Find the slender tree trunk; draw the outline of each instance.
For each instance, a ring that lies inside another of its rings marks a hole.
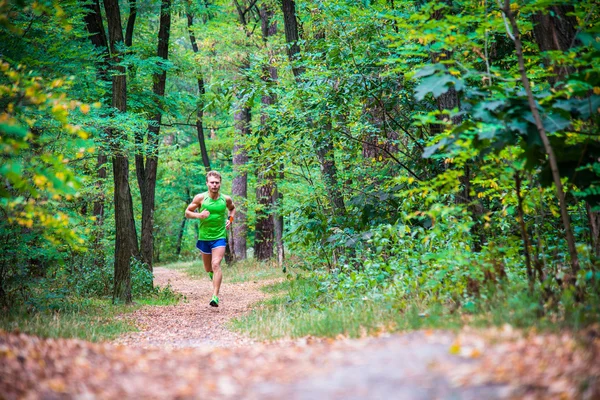
[[[128,303],[132,302],[131,285],[131,272],[130,265],[132,258],[137,258],[139,254],[133,211],[133,207],[129,181],[129,161],[127,157],[118,146],[119,138],[123,138],[123,134],[110,127],[109,134],[114,144],[112,149],[113,153],[112,157],[114,182],[115,225],[116,231],[115,244],[114,281],[113,300]],[[124,67],[118,65],[120,59],[120,55],[117,49],[119,43],[123,42],[121,19],[118,0],[104,0],[104,4],[108,25],[110,49],[114,64],[112,78],[112,106],[120,112],[126,112],[127,104],[127,87],[126,76]]]
[[[320,166],[321,173],[328,193],[330,204],[335,215],[345,215],[346,213],[343,197],[338,185],[337,176],[337,168],[335,162],[333,140],[330,133],[332,126],[330,116],[325,116],[322,125],[327,128],[323,130],[315,137],[313,144]],[[298,44],[299,36],[294,0],[282,0],[282,8],[284,16],[285,33],[289,59],[292,64],[292,69],[297,83],[301,85],[303,69],[294,66],[300,56],[300,48]],[[316,37],[322,39],[324,33],[317,33]]]
[[[256,197],[258,205],[256,216],[254,254],[255,258],[259,260],[267,260],[273,257],[274,220],[272,212],[273,210],[273,193],[275,189],[275,182],[274,177],[275,173],[273,163],[266,159],[259,166],[257,172],[257,180]],[[261,28],[263,41],[267,47],[269,38],[277,33],[277,27],[276,23],[272,21],[273,13],[271,9],[263,4],[260,11],[261,23]],[[269,60],[269,65],[265,65],[263,79],[266,83],[267,93],[263,94],[261,101],[263,110],[274,104],[276,100],[275,95],[268,93],[270,84],[277,81],[277,70]],[[263,111],[261,115],[261,130],[259,134],[266,137],[270,135],[273,129],[266,113]],[[273,54],[269,54],[269,58],[273,57]]]
[[[547,155],[556,189],[563,225],[565,230],[565,234],[571,260],[571,275],[566,281],[572,285],[575,281],[579,268],[579,262],[573,234],[571,229],[570,218],[568,212],[556,157],[545,130],[534,98],[529,80],[526,72],[520,33],[516,19],[510,7],[510,0],[505,0],[504,5],[503,12],[509,20],[512,27],[512,35],[516,50],[521,78],[535,122],[538,132],[543,143]]]
[[[277,259],[279,267],[283,268],[285,258],[283,237],[284,227],[284,220],[283,216],[280,212],[276,211],[273,215],[274,221],[274,234],[277,251]],[[283,194],[279,191],[277,182],[273,192],[273,203],[275,206],[275,210],[281,209],[283,205]],[[282,182],[284,178],[284,174],[283,170],[284,168],[283,164],[280,164],[279,171],[278,181]]]
[[[182,241],[185,230],[185,226],[186,224],[187,218],[184,217],[182,220],[179,231],[178,236],[176,248],[176,254],[178,258],[181,254]]]
[[[295,77],[298,79],[303,72],[303,68],[297,66],[297,61],[299,61],[300,53],[298,28],[297,23],[295,5],[295,0],[283,0],[281,1],[284,20],[284,30],[287,46],[287,51],[288,57],[292,65],[292,70]]]
[[[592,210],[592,206],[586,202],[586,207],[588,218],[589,224],[590,238],[590,242],[592,250],[596,257],[600,257],[600,212],[594,211]]]
[[[161,102],[164,97],[166,82],[166,73],[164,69],[153,76],[153,92],[158,103],[156,106],[157,110],[148,127],[146,155],[144,160],[143,143],[143,138],[138,136],[137,141],[138,151],[136,155],[136,169],[138,184],[140,189],[142,205],[141,259],[148,269],[152,271],[153,262],[154,230],[155,191],[158,161],[158,154],[160,127],[162,116],[162,106]],[[168,60],[168,48],[170,35],[171,17],[170,0],[162,0],[161,5],[157,52],[158,57],[164,60]]]
[[[96,48],[100,50],[108,56],[108,43],[105,32],[102,19],[99,0],[94,0],[83,3],[83,6],[86,10],[86,14],[84,15],[84,19],[87,29],[90,34],[89,38]]]
[[[98,71],[97,76],[99,81],[107,81],[111,78],[108,76],[109,60],[110,56],[109,52],[108,43],[105,32],[102,19],[99,1],[96,0],[84,3],[84,7],[87,11],[84,18],[91,42],[103,55],[103,61],[97,65]],[[106,155],[103,150],[99,150],[97,158],[97,164],[98,178],[95,184],[98,194],[93,203],[93,214],[95,218],[96,232],[94,243],[94,248],[96,251],[94,255],[94,263],[97,267],[101,266],[105,258],[105,250],[101,243],[103,232],[102,228],[104,221],[105,196],[102,187],[107,177],[107,171],[106,164],[108,160]]]
[[[233,253],[236,260],[242,260],[247,258],[247,218],[246,214],[247,184],[247,173],[245,169],[248,160],[248,156],[244,146],[244,140],[250,131],[250,109],[240,101],[236,105],[236,111],[234,116],[236,133],[234,142],[233,153],[233,162],[234,176],[232,184],[232,192],[233,200],[236,205],[236,219],[233,225],[232,230]]]
[[[137,12],[137,4],[136,0],[129,0],[130,11],[126,26],[125,40],[125,44],[128,48],[132,46],[132,42],[133,34]]]
[[[533,30],[535,40],[537,43],[541,52],[556,50],[566,51],[575,44],[576,36],[577,19],[573,15],[567,15],[576,11],[572,5],[553,5],[543,12],[539,12],[532,14]],[[550,83],[554,84],[563,80],[566,76],[575,70],[563,66],[553,65],[553,69],[554,75],[548,77]],[[546,63],[552,62],[547,59]]]
[[[202,160],[204,167],[207,172],[211,170],[210,161],[207,150],[203,128],[203,121],[205,86],[202,71],[200,65],[197,68],[198,99],[196,125],[198,141],[200,148]],[[193,51],[197,54],[199,50],[195,36],[193,32],[193,22],[194,16],[188,11],[187,15],[188,31]],[[189,10],[189,3],[188,8]]]
[[[482,224],[480,220],[483,213],[483,207],[477,198],[472,198],[470,194],[471,187],[472,163],[468,161],[464,168],[464,173],[459,179],[462,189],[457,198],[458,203],[466,205],[468,211],[474,223],[470,230],[474,252],[480,252],[485,241]],[[437,105],[439,111],[450,111],[456,109],[460,109],[460,100],[458,94],[454,88],[450,87],[448,91],[442,94],[436,98]],[[440,52],[431,52],[431,58],[434,63],[438,63],[451,58],[453,53],[446,51]],[[459,115],[455,115],[450,118],[446,115],[442,115],[439,119],[451,123],[456,126],[462,123],[462,117]],[[438,20],[444,19],[444,9],[439,9],[434,12],[432,18]],[[440,132],[444,131],[443,125],[439,125],[433,129]],[[442,0],[447,6],[452,6],[453,0]]]
[[[333,213],[338,216],[344,216],[346,212],[345,206],[341,192],[340,193],[337,177],[337,167],[333,155],[333,142],[329,134],[332,128],[330,120],[325,123],[325,128],[321,136],[320,140],[315,141],[314,146],[320,166],[321,174],[323,178],[330,203],[333,209]]]
[[[527,231],[524,219],[523,202],[521,194],[521,187],[522,179],[518,171],[514,175],[516,187],[516,192],[518,203],[518,211],[519,223],[524,250],[526,265],[526,271],[528,279],[529,289],[530,293],[533,293],[534,287],[535,279],[533,271],[531,264],[530,247],[529,235]]]

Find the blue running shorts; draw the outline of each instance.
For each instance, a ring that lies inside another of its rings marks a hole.
[[[227,243],[226,239],[222,238],[221,239],[213,240],[198,240],[196,246],[203,254],[212,254],[212,249],[218,248],[221,247],[226,247]]]

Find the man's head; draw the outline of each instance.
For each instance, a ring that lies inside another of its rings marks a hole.
[[[206,176],[206,183],[208,188],[210,192],[214,193],[218,193],[220,189],[221,183],[221,176],[218,172],[214,171],[209,171]]]

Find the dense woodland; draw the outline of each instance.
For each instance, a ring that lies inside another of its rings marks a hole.
[[[205,173],[212,168],[223,173],[223,192],[232,195],[238,211],[229,241],[227,263],[238,263],[247,258],[273,263],[273,268],[299,267],[315,283],[322,304],[352,300],[382,302],[399,311],[414,303],[474,313],[499,298],[510,307],[524,306],[531,315],[570,318],[578,324],[597,320],[600,302],[600,11],[595,1],[525,0],[442,0],[102,0],[12,0],[0,3],[0,176],[0,300],[5,308],[26,304],[30,310],[47,308],[70,296],[111,296],[114,302],[129,302],[140,293],[152,291],[152,267],[160,263],[196,258],[197,221],[184,219],[184,211],[194,195],[205,190]]]

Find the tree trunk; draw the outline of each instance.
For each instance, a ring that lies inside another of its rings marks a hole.
[[[103,53],[103,61],[97,65],[98,70],[97,77],[99,81],[107,81],[111,78],[108,76],[109,60],[110,56],[109,52],[108,43],[105,32],[102,19],[99,1],[95,0],[83,4],[87,12],[84,16],[84,20],[87,29],[90,34],[89,37],[93,45]],[[102,186],[107,177],[107,169],[106,164],[108,160],[106,155],[103,150],[99,150],[97,158],[97,164],[98,178],[95,184],[98,194],[93,203],[93,214],[96,219],[95,223],[96,231],[94,242],[94,266],[101,267],[105,258],[105,250],[101,242],[103,236],[103,232],[102,228],[104,220],[105,196]]]
[[[273,215],[274,221],[274,234],[277,251],[277,259],[279,267],[283,268],[283,264],[285,260],[284,245],[283,239],[284,223],[284,219],[281,213],[276,211]],[[275,207],[275,210],[281,209],[283,205],[283,196],[278,189],[278,184],[276,183],[274,188],[273,195],[273,203]],[[280,163],[278,181],[282,182],[284,178],[284,174],[283,170],[284,168],[283,164]]]
[[[284,20],[284,29],[287,46],[287,51],[288,57],[292,65],[292,70],[295,77],[298,78],[303,72],[303,68],[295,66],[299,58],[300,48],[298,43],[299,39],[298,29],[296,15],[295,4],[295,0],[283,0],[281,1]]]
[[[314,146],[320,166],[321,174],[323,178],[331,206],[332,206],[334,215],[340,216],[344,216],[346,213],[345,205],[343,199],[342,193],[340,192],[337,177],[337,169],[333,153],[333,142],[329,134],[332,128],[330,120],[325,123],[325,129],[323,132],[314,143]]]
[[[258,206],[256,216],[254,251],[255,258],[259,260],[267,260],[273,257],[274,222],[272,213],[273,207],[273,195],[275,183],[274,178],[275,174],[271,160],[267,159],[260,163],[256,174],[257,178],[256,198]],[[266,109],[275,103],[276,97],[268,92],[273,82],[277,82],[277,70],[270,62],[274,54],[269,54],[269,65],[264,65],[264,70],[263,79],[266,83],[267,91],[261,98],[262,108]],[[277,28],[276,23],[272,21],[273,12],[264,3],[260,10],[261,26],[263,41],[267,45],[270,36],[277,34]],[[263,111],[261,115],[261,126],[259,134],[266,137],[270,135],[272,130],[267,113]]]
[[[129,0],[130,11],[126,26],[125,43],[126,47],[132,47],[132,40],[135,23],[136,18],[137,14],[137,5],[136,0]]]
[[[104,52],[108,55],[108,43],[103,24],[99,2],[99,0],[92,0],[94,1],[84,2],[83,7],[87,10],[84,19],[88,32],[91,33],[89,37],[94,46]]]
[[[137,236],[133,214],[133,207],[129,181],[129,161],[127,157],[118,146],[119,138],[123,134],[113,129],[109,129],[109,134],[113,142],[112,155],[114,182],[115,224],[116,231],[115,244],[114,279],[113,301],[121,301],[127,303],[132,302],[131,285],[131,272],[130,265],[132,258],[136,258],[140,255],[137,243]],[[120,12],[118,0],[103,0],[107,19],[111,54],[114,64],[112,78],[112,106],[120,112],[126,112],[127,104],[127,86],[125,68],[119,65],[120,57],[117,47],[123,40]]]
[[[330,134],[332,127],[330,116],[324,116],[324,121],[322,125],[326,127],[321,133],[315,137],[313,144],[320,166],[321,173],[325,184],[331,206],[335,215],[341,216],[346,214],[343,197],[338,185],[337,178],[337,168],[335,162],[333,140]],[[288,56],[291,63],[294,75],[298,84],[302,84],[302,77],[303,69],[294,67],[295,62],[299,57],[300,49],[298,43],[299,36],[297,20],[295,12],[295,4],[294,0],[282,0],[282,8],[284,16],[284,20],[286,41],[288,45]],[[318,32],[315,37],[322,39],[325,34]],[[315,125],[312,121],[310,125]]]
[[[203,164],[206,172],[211,171],[210,160],[208,156],[203,128],[203,113],[205,89],[204,81],[202,71],[199,65],[197,69],[198,99],[196,125],[197,133],[201,154]],[[199,50],[193,30],[193,22],[194,16],[189,11],[187,14],[188,31],[193,51],[197,54]]]
[[[232,184],[232,192],[233,200],[236,205],[236,215],[232,230],[233,253],[236,260],[242,260],[247,258],[247,218],[246,214],[247,186],[247,174],[245,167],[248,161],[248,156],[244,146],[244,138],[250,133],[250,108],[240,101],[236,105],[237,108],[234,116],[236,133],[234,142],[233,153],[233,164],[234,176]]]
[[[590,236],[590,242],[593,253],[596,257],[600,257],[600,212],[592,210],[592,206],[586,202],[586,208],[588,216]]]
[[[146,154],[145,161],[142,149],[143,143],[143,138],[137,137],[136,169],[138,184],[140,189],[142,204],[141,260],[152,272],[154,237],[153,231],[154,221],[156,177],[157,173],[159,138],[163,106],[161,102],[164,97],[166,82],[166,73],[164,69],[153,76],[153,92],[157,101],[156,112],[148,126],[148,132]],[[171,0],[162,0],[160,12],[160,22],[158,36],[157,56],[164,60],[168,60],[168,50],[171,22]]]
[[[577,21],[576,17],[567,14],[575,12],[573,5],[554,5],[547,8],[546,12],[539,12],[532,14],[533,30],[535,40],[541,52],[556,50],[567,51],[575,44]],[[564,80],[567,75],[574,71],[563,66],[554,65],[553,68],[554,75],[548,78],[551,84]],[[550,59],[545,61],[550,64]]]
[[[548,159],[559,202],[561,217],[565,231],[565,236],[568,246],[571,262],[571,276],[568,276],[566,280],[569,284],[574,284],[579,270],[579,263],[575,240],[571,227],[570,218],[567,207],[559,170],[557,160],[552,146],[547,135],[541,119],[526,70],[519,28],[515,16],[510,8],[510,0],[505,0],[502,11],[511,23],[513,40],[518,61],[520,77],[526,93],[530,109],[533,116],[539,134],[544,146]]]
[[[179,231],[178,236],[176,248],[176,254],[178,258],[181,254],[182,241],[185,230],[185,226],[186,224],[187,218],[184,217],[182,220]]]

